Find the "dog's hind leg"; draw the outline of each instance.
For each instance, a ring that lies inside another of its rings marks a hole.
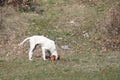
[[[32,56],[35,46],[36,45],[30,45],[30,48],[28,56],[29,54],[29,60],[32,60]]]

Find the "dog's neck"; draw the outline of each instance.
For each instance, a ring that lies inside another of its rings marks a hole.
[[[51,56],[54,55],[56,60],[57,60],[58,56],[57,51],[55,49],[51,54]]]

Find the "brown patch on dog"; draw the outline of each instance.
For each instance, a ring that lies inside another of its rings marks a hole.
[[[53,55],[50,57],[51,62],[52,61],[55,61],[55,57],[57,56]]]
[[[51,61],[55,61],[56,56],[54,55],[53,54],[50,58]],[[60,55],[59,54],[57,60],[61,59],[60,58]]]

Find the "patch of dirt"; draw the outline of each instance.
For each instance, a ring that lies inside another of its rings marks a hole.
[[[106,49],[116,50],[120,50],[120,35],[114,37],[107,39],[106,39],[103,41],[104,47],[108,48]]]
[[[107,11],[107,13],[105,15],[104,19],[100,25],[100,28],[101,26],[104,30],[105,35],[104,33],[105,36],[106,34],[106,38],[104,38],[103,42],[103,46],[107,48],[108,49],[116,50],[120,50],[120,2],[119,2],[115,4]]]

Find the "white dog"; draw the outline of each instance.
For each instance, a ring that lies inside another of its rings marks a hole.
[[[55,60],[59,59],[58,58],[57,50],[56,49],[55,42],[54,41],[47,38],[43,36],[34,35],[36,36],[32,36],[27,38],[22,41],[19,45],[20,47],[25,41],[29,40],[30,44],[29,56],[29,60],[32,60],[32,56],[33,52],[34,49],[37,44],[40,44],[41,46],[43,57],[44,60],[46,60],[45,53],[46,50],[49,50],[51,54],[51,56],[55,56]]]

